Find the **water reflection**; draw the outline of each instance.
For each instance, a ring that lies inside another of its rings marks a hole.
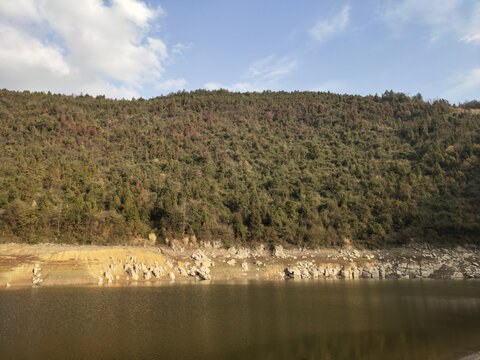
[[[246,359],[452,359],[478,347],[480,342],[480,282],[418,281],[289,281],[285,282],[254,282],[242,284],[221,283],[208,285],[188,284],[117,288],[39,288],[0,292],[0,359],[32,358],[58,359],[75,358],[114,358],[119,359],[142,358],[183,359],[213,358]]]

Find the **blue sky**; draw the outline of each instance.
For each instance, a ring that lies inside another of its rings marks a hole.
[[[57,0],[17,0],[0,2],[0,87],[15,90],[34,90],[67,93],[105,94],[111,98],[152,97],[182,90],[227,88],[232,91],[295,90],[327,91],[363,95],[381,93],[391,89],[413,95],[420,93],[428,100],[444,98],[453,103],[480,98],[480,0],[422,0],[296,1],[286,0],[264,1],[94,0],[73,1]]]

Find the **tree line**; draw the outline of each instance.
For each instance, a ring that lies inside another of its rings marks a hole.
[[[225,90],[182,92],[150,99],[113,100],[100,96],[70,96],[0,90],[0,241],[117,244],[155,232],[159,240],[195,235],[201,240],[220,240],[227,244],[278,243],[305,246],[337,246],[349,241],[363,247],[382,247],[421,241],[448,244],[480,241],[480,115],[472,110],[478,101],[455,107],[444,100],[425,102],[420,94],[412,97],[389,91],[380,96],[358,96],[313,92],[232,93]]]

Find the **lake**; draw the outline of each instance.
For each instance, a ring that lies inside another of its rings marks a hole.
[[[0,290],[0,359],[455,359],[480,349],[480,281],[365,280],[349,281],[310,280],[305,281],[259,281],[227,283],[154,284],[150,286],[104,287],[46,287]]]

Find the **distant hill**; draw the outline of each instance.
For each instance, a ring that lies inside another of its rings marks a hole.
[[[313,246],[336,246],[349,241],[359,246],[378,247],[421,241],[443,244],[480,243],[480,115],[452,106],[445,101],[424,102],[420,95],[409,97],[400,93],[386,92],[381,96],[356,96],[308,92],[230,93],[224,90],[183,92],[149,100],[115,101],[103,97],[69,96],[0,90],[0,241],[34,242],[47,241],[110,244],[121,243],[155,232],[159,240],[196,234],[199,240],[219,239],[227,243],[279,243]]]

